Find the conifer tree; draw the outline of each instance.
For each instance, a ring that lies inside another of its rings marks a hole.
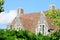
[[[3,4],[4,4],[4,0],[0,0],[0,13],[4,11]]]

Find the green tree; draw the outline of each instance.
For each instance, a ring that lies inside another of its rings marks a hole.
[[[60,40],[60,30],[58,30],[55,32],[48,35],[44,35],[40,33],[39,33],[36,35],[33,33],[29,31],[25,30],[21,30],[17,31],[18,30],[1,30],[0,28],[0,40]]]
[[[52,23],[51,24],[53,25],[60,26],[60,20],[59,22],[60,18],[60,11],[55,9],[53,10],[49,10],[46,12],[46,16],[50,18],[51,20],[52,18]]]
[[[58,30],[55,32],[50,34],[49,36],[51,40],[60,40],[60,30]]]
[[[0,29],[0,40],[5,40],[5,31],[2,29]]]
[[[4,0],[0,0],[0,13],[4,11],[3,4],[4,4]]]

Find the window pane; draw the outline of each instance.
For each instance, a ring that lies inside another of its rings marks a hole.
[[[44,24],[42,27],[43,30],[42,31],[44,35]]]

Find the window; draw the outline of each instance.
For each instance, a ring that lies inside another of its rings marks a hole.
[[[41,29],[42,31],[41,26],[40,24],[39,31],[40,33]]]
[[[42,32],[44,35],[44,25],[42,25]]]
[[[37,28],[36,29],[36,34],[40,32],[40,33],[44,34],[45,26],[45,24],[39,24]]]
[[[40,31],[43,35],[44,33],[44,24],[40,24],[39,28],[38,29],[38,34]]]
[[[10,29],[12,29],[12,25],[10,25]]]
[[[41,28],[41,25],[40,26]]]

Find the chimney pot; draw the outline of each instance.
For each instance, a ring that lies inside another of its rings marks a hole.
[[[18,16],[19,15],[24,13],[24,12],[23,8],[18,8],[17,11]]]
[[[53,9],[51,10],[55,9],[55,5],[53,4],[52,3],[49,7],[49,9]]]

